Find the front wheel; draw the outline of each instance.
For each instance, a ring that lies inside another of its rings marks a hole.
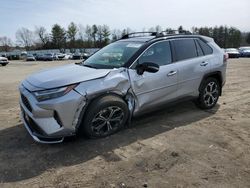
[[[122,129],[127,121],[129,112],[128,109],[127,105],[121,98],[114,96],[105,96],[103,97],[98,99],[93,102],[87,110],[87,112],[85,116],[84,117],[83,123],[80,128],[80,132],[86,136],[90,138],[100,138],[108,136],[113,134],[117,132]]]
[[[217,79],[213,78],[208,78],[202,83],[198,100],[197,101],[197,105],[202,109],[210,109],[214,107],[217,103],[218,99],[219,99],[221,87],[218,82]]]

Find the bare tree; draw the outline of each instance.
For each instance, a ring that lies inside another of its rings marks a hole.
[[[115,41],[121,38],[122,36],[122,31],[118,29],[114,29],[112,32],[112,41]]]
[[[34,36],[32,31],[28,29],[23,27],[23,28],[18,29],[18,31],[16,33],[16,38],[18,43],[19,43],[26,48],[26,50],[30,49],[30,48],[34,43]]]
[[[162,32],[162,27],[159,25],[158,24],[155,28],[155,31],[159,33]]]
[[[45,27],[41,26],[35,28],[35,33],[37,36],[39,40],[39,41],[43,46],[47,44],[46,43],[50,42],[49,41],[49,35],[46,30]]]
[[[86,31],[85,27],[81,24],[78,25],[79,30],[78,31],[78,35],[79,39],[83,41],[84,39],[85,41],[86,36],[85,31]]]
[[[97,33],[96,33],[99,45],[101,45],[101,44],[103,40],[103,35],[102,26],[100,25],[98,26],[97,27]]]
[[[4,37],[0,37],[0,50],[6,52],[10,51],[12,44],[12,43],[11,39],[5,36]]]
[[[87,43],[90,47],[91,45],[92,41],[91,43],[92,37],[92,30],[91,26],[87,25],[85,28],[85,34],[87,39]]]

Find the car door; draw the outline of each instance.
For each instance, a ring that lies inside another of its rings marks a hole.
[[[208,56],[205,56],[200,46],[197,42],[196,39],[188,38],[183,38],[181,39],[176,39],[171,41],[171,43],[174,49],[175,63],[177,67],[178,73],[178,90],[177,97],[196,96],[198,95],[198,89],[200,85],[202,79],[204,75],[210,71],[211,64],[209,60],[210,59],[212,59]]]
[[[178,76],[177,72],[176,65],[172,63],[172,55],[169,41],[162,41],[154,44],[147,49],[139,58],[136,62],[137,64],[141,64],[146,62],[150,62],[158,64],[160,68],[158,72],[154,73],[145,72],[141,75],[137,74],[136,69],[129,69],[129,73],[131,81],[131,85],[136,98],[135,114],[139,112],[144,111],[150,109],[155,106],[162,104],[175,98],[177,90],[177,76]]]

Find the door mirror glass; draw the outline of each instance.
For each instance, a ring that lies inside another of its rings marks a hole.
[[[136,68],[137,72],[137,74],[141,75],[145,72],[155,73],[159,71],[159,65],[155,63],[149,62],[145,62],[141,64],[138,64]]]

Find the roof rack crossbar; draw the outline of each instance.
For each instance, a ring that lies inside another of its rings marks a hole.
[[[176,30],[167,30],[169,31],[155,32],[137,32],[129,33],[121,37],[123,38],[120,39],[125,39],[138,37],[149,36],[154,36],[156,38],[167,36],[178,35],[191,35],[193,34],[189,31],[183,30],[182,31]]]
[[[126,39],[136,37],[138,37],[138,35],[142,37],[145,36],[156,36],[157,34],[157,32],[132,32],[134,33],[129,33],[121,37],[123,38],[120,39]],[[146,35],[147,34],[149,35]]]

